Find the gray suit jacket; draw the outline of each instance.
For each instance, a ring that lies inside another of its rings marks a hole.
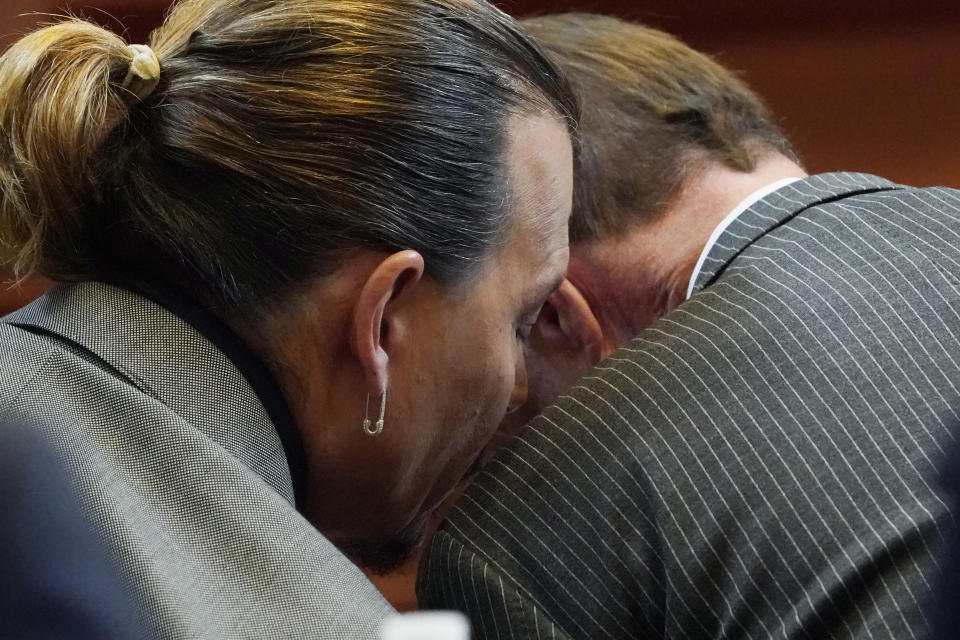
[[[296,511],[290,470],[276,429],[251,386],[230,359],[180,318],[133,292],[99,283],[62,286],[0,322],[0,419],[40,426],[57,449],[79,491],[82,506],[120,565],[146,619],[160,638],[376,638],[380,621],[392,611],[369,581]]]
[[[840,173],[812,176],[761,199],[722,233],[696,283],[695,295],[604,362],[497,457],[458,503],[422,565],[419,592],[424,606],[459,608],[469,613],[479,638],[872,638],[908,638],[922,635],[925,624],[921,610],[947,515],[936,489],[935,472],[960,411],[960,191],[902,187],[872,176]]]

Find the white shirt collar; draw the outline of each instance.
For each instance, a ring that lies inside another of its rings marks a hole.
[[[800,179],[795,177],[788,177],[773,182],[753,192],[737,205],[720,223],[711,234],[699,257],[689,281],[686,297],[688,300],[692,294],[696,280],[709,253],[720,236],[729,226],[732,222],[751,206],[765,196],[779,189]]]

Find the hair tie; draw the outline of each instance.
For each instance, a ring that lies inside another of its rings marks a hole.
[[[160,63],[154,51],[147,45],[135,45],[128,45],[128,49],[132,56],[127,73],[122,83],[122,87],[134,95],[138,101],[142,101],[152,93],[158,83],[160,74]]]

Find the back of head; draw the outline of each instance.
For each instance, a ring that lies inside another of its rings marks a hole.
[[[751,171],[759,158],[772,150],[794,158],[790,144],[777,129],[760,99],[728,70],[664,32],[606,16],[574,13],[547,16],[525,20],[523,25],[549,52],[582,97],[577,181],[570,230],[572,242],[615,236],[627,227],[656,220],[690,171],[705,159],[720,162],[738,171]]]
[[[92,279],[118,273],[166,280],[226,314],[269,312],[313,278],[331,271],[343,256],[360,247],[393,251],[409,248],[423,253],[428,273],[445,283],[467,276],[500,240],[509,215],[504,159],[506,121],[514,112],[545,111],[573,120],[576,107],[559,73],[515,22],[483,0],[183,0],[151,37],[150,48],[128,46],[119,36],[75,18],[42,29],[18,41],[0,60],[0,261],[14,264],[21,276],[37,271],[58,280]]]

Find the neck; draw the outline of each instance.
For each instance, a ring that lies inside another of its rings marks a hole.
[[[586,296],[606,334],[618,347],[683,302],[696,264],[712,232],[734,208],[756,191],[776,181],[790,177],[802,178],[807,175],[796,163],[779,154],[772,154],[760,160],[754,171],[747,173],[734,170],[714,162],[706,162],[687,176],[666,209],[653,221],[633,228],[616,237],[572,247],[569,277]]]

